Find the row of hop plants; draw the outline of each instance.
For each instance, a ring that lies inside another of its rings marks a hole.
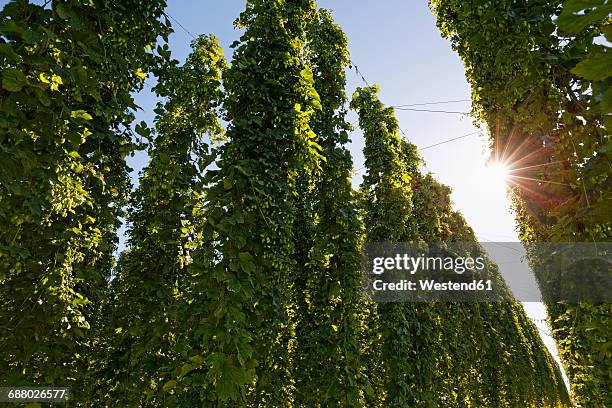
[[[476,242],[473,231],[451,206],[450,189],[423,172],[416,147],[400,137],[394,111],[380,103],[377,86],[359,88],[348,102],[345,73],[350,64],[346,36],[327,10],[317,8],[313,0],[250,0],[235,24],[244,31],[228,64],[215,36],[203,35],[192,41],[192,51],[183,64],[173,59],[167,43],[171,30],[162,1],[55,1],[46,7],[19,0],[9,2],[0,15],[0,65],[2,69],[0,136],[0,386],[70,386],[76,406],[330,406],[357,407],[570,406],[558,368],[518,303],[376,303],[360,293],[360,256],[365,241]],[[347,146],[352,128],[345,119],[349,108],[357,111],[365,139],[366,174],[357,192],[351,182],[353,163]],[[150,73],[159,79],[153,90],[159,98],[153,125],[133,124],[135,105],[132,97]],[[130,186],[126,155],[146,147],[150,160],[134,192]],[[114,263],[118,228],[123,215],[128,219],[128,247]]]
[[[520,237],[528,249],[530,263],[542,286],[548,281],[545,260],[551,256],[549,251],[542,252],[539,243],[609,243],[612,236],[611,148],[612,124],[612,66],[610,14],[612,7],[606,0],[580,1],[474,1],[432,0],[430,4],[442,34],[449,39],[465,64],[467,80],[472,84],[473,115],[476,121],[488,127],[492,146],[498,159],[511,169],[512,194]],[[573,403],[578,406],[603,407],[612,405],[610,386],[612,376],[610,331],[612,306],[608,303],[586,302],[548,302],[547,308],[553,336],[570,383]]]

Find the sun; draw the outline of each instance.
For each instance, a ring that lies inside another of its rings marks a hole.
[[[494,189],[500,189],[504,190],[507,188],[510,181],[510,169],[504,162],[498,161],[490,161],[486,166],[484,174],[486,180],[483,180],[489,188]]]
[[[492,179],[497,180],[504,183],[507,183],[509,176],[509,168],[503,162],[495,161],[487,164],[487,171]]]

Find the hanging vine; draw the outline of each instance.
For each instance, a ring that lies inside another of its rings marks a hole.
[[[87,367],[91,364],[89,350],[97,344],[95,336],[101,305],[107,298],[107,282],[117,241],[116,232],[129,185],[125,156],[137,147],[129,127],[135,107],[130,92],[140,89],[147,71],[157,60],[147,49],[169,33],[169,26],[160,20],[165,1],[140,2],[128,1],[117,7],[116,2],[106,1],[85,4],[79,1],[53,1],[48,8],[20,0],[7,3],[0,14],[0,62],[2,87],[0,92],[0,255],[0,364],[5,370],[0,379],[2,385],[42,385],[73,384],[88,377]]]
[[[418,242],[416,219],[412,212],[412,201],[413,193],[411,183],[419,159],[399,137],[399,128],[392,109],[384,106],[377,98],[378,87],[357,88],[350,107],[358,111],[360,127],[364,130],[365,143],[364,154],[367,172],[364,176],[361,190],[364,212],[365,242]],[[380,355],[374,354],[379,361],[373,360],[370,375],[377,382],[375,390],[384,406],[410,406],[414,405],[433,406],[432,376],[436,357],[428,351],[428,343],[434,339],[429,331],[427,307],[410,303],[388,303],[375,304],[376,313],[371,325],[375,332],[368,335],[375,337],[376,331],[380,331],[380,340],[373,339],[372,349],[380,349]]]
[[[507,161],[512,168],[514,200],[521,239],[525,242],[594,242],[609,241],[612,234],[610,219],[610,168],[610,90],[609,47],[596,40],[608,34],[610,6],[604,1],[582,2],[570,0],[566,2],[473,2],[431,1],[442,34],[450,39],[466,65],[466,73],[473,90],[473,107],[476,118],[485,122],[489,127],[496,158]],[[578,405],[603,406],[612,404],[612,397],[606,385],[611,379],[610,359],[600,345],[609,343],[610,305],[583,303],[575,307],[560,303],[547,305],[554,337],[571,384],[573,402]],[[537,277],[539,260],[532,257],[531,261]]]
[[[217,39],[212,36],[201,36],[192,42],[192,52],[181,67],[175,59],[155,70],[158,80],[154,91],[166,101],[157,104],[155,138],[149,154],[150,162],[144,170],[129,213],[129,250],[122,254],[113,286],[114,295],[110,321],[113,341],[114,369],[109,375],[120,380],[117,392],[117,405],[131,405],[163,397],[169,404],[170,396],[160,396],[160,387],[170,380],[170,369],[181,347],[177,340],[183,338],[188,327],[180,324],[184,319],[179,314],[188,310],[181,307],[187,282],[186,267],[190,263],[191,255],[202,239],[194,214],[204,188],[200,174],[213,159],[204,136],[214,140],[224,133],[219,122],[217,108],[221,99],[220,82],[226,63]],[[169,392],[174,388],[167,386],[162,390]]]
[[[330,11],[321,8],[307,30],[309,61],[313,70],[315,90],[319,93],[322,110],[313,113],[310,125],[319,138],[325,160],[321,164],[321,170],[310,177],[311,190],[305,192],[305,208],[312,208],[312,212],[304,211],[306,222],[312,223],[308,252],[304,256],[304,268],[301,282],[296,285],[298,300],[294,373],[296,384],[296,403],[301,406],[363,406],[360,386],[362,382],[358,315],[361,305],[359,293],[360,259],[359,244],[361,229],[354,192],[351,183],[352,159],[346,147],[350,126],[346,121],[345,70],[349,63],[346,36],[332,18]],[[297,246],[305,235],[299,233]]]
[[[196,284],[192,306],[194,344],[177,376],[177,380],[205,388],[211,403],[233,405],[250,401],[255,405],[278,406],[286,404],[290,397],[286,335],[288,324],[286,291],[296,263],[293,230],[296,208],[296,177],[300,168],[314,169],[320,157],[319,147],[309,125],[314,110],[322,107],[314,87],[312,73],[302,60],[305,28],[314,15],[314,4],[308,0],[294,2],[249,0],[238,24],[246,30],[236,47],[232,64],[224,73],[225,103],[228,141],[223,147],[217,164],[220,170],[208,170],[205,181],[208,185],[202,216],[206,221],[202,235],[208,238],[204,248],[196,253],[190,272]]]
[[[404,406],[408,405],[461,407],[467,404],[493,406],[563,407],[569,405],[567,394],[559,371],[521,307],[512,303],[500,302],[490,304],[428,303],[416,304],[386,303],[378,304],[376,318],[369,324],[381,333],[379,363],[372,364],[372,372],[385,378],[378,386],[383,397],[376,403],[382,406]],[[476,242],[475,236],[461,215],[451,209],[450,189],[436,182],[430,175],[421,176],[419,157],[415,146],[399,138],[397,124],[392,110],[384,107],[376,97],[376,87],[357,89],[352,105],[360,112],[360,124],[364,129],[366,144],[364,152],[368,169],[362,188],[366,213],[364,220],[367,232],[371,225],[376,234],[365,238],[397,240],[392,242],[422,241],[427,243],[458,242]],[[408,215],[401,224],[384,220],[403,212]],[[512,373],[523,367],[526,373],[519,382]],[[394,202],[394,213],[384,208]],[[478,349],[472,344],[482,344]]]

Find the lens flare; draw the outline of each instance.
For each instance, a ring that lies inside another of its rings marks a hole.
[[[509,176],[509,169],[504,163],[495,161],[497,162],[492,162],[487,165],[487,172],[489,176],[492,180],[496,180],[504,184],[508,182]]]
[[[481,181],[485,189],[490,192],[497,191],[505,193],[510,182],[510,169],[504,162],[498,161],[491,161],[485,166]]]

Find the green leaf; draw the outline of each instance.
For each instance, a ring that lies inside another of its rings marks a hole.
[[[19,56],[14,50],[11,44],[5,43],[4,44],[0,44],[0,54],[10,59],[14,62],[18,62],[20,61],[20,57]]]
[[[190,372],[197,368],[190,364],[184,364],[181,368],[179,376],[179,378],[182,378]]]
[[[77,119],[90,120],[94,119],[93,118],[90,114],[83,110],[77,110],[71,112],[71,117]]]
[[[562,12],[556,21],[556,23],[560,29],[569,34],[575,34],[579,32],[589,25],[604,19],[608,17],[612,11],[612,5],[605,5],[605,0],[569,0],[564,3]]]
[[[69,17],[69,8],[65,3],[59,2],[58,2],[56,8],[55,6],[55,10],[58,16],[62,19],[68,19]]]
[[[256,267],[253,261],[253,257],[250,253],[244,252],[240,252],[239,255],[239,262],[241,267],[245,272],[250,273],[255,271]]]
[[[251,375],[249,371],[239,366],[236,366],[228,359],[223,362],[223,364],[216,369],[220,371],[220,376],[217,377],[215,387],[215,391],[221,400],[234,400],[240,397],[240,388],[248,384],[251,379]]]
[[[237,278],[233,277],[232,277],[228,279],[227,284],[228,290],[232,291],[233,292],[238,292],[241,290],[242,286],[240,282]]]
[[[136,133],[145,138],[149,138],[152,132],[150,128],[147,125],[145,121],[141,121],[141,122],[135,125],[135,129]]]
[[[42,216],[42,212],[41,203],[38,199],[34,198],[33,198],[26,200],[25,203],[30,210],[32,217],[37,220],[41,218]]]
[[[600,48],[597,48],[587,55],[587,57],[575,66],[571,71],[572,73],[592,81],[600,81],[612,76],[612,53],[606,51]]]
[[[200,367],[204,364],[205,360],[203,356],[199,355],[190,356],[188,360],[197,366]]]
[[[162,386],[163,391],[168,391],[177,387],[177,381],[173,380],[169,380]]]
[[[12,92],[18,92],[27,84],[27,80],[24,74],[20,70],[13,68],[9,68],[4,70],[2,74],[3,77],[2,82],[2,87],[6,90]]]

